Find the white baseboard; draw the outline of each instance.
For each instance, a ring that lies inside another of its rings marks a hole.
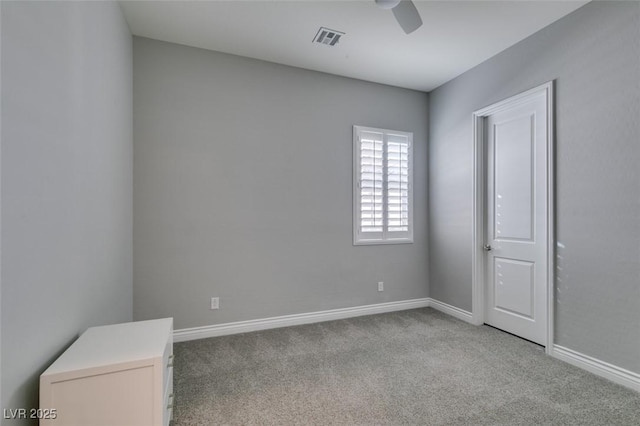
[[[635,373],[600,360],[583,354],[578,352],[558,345],[553,345],[551,356],[602,377],[624,386],[640,392],[640,374]]]
[[[174,330],[174,342],[179,342],[255,331],[327,321],[411,309],[426,307],[430,306],[430,299],[425,298],[385,303],[307,313],[289,315],[206,326]]]
[[[454,317],[461,320],[469,323],[473,323],[472,313],[451,305],[445,303],[434,299],[429,298],[429,306],[434,309]]]

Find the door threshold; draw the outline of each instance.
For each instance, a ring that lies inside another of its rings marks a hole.
[[[546,347],[545,346],[533,341],[527,339],[517,335],[501,329],[497,327],[485,323],[482,325],[489,327],[493,329],[512,336],[524,341],[530,343],[534,345],[540,350],[545,351]]]

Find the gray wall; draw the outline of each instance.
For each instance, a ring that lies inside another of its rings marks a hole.
[[[132,39],[117,3],[2,2],[2,134],[1,192],[2,196],[2,277],[2,408],[37,408],[39,374],[88,326],[131,320],[132,309]]]
[[[2,237],[1,227],[2,221],[1,219],[2,215],[2,211],[1,174],[2,176],[1,170],[2,124],[2,103],[0,100],[0,405],[3,405],[2,392],[2,321],[1,323],[2,315],[2,274],[2,243],[1,245]],[[2,79],[2,63],[1,52],[2,50],[1,45],[2,23],[2,2],[0,2],[0,91],[1,93]]]
[[[557,263],[555,340],[558,344],[636,372],[640,372],[640,172],[640,11],[639,2],[593,2],[439,88],[430,94],[430,149],[429,153],[430,209],[430,293],[432,297],[466,310],[471,311],[472,137],[472,111],[550,80],[556,80]]]
[[[139,319],[174,316],[176,329],[220,323],[426,297],[428,293],[427,250],[427,146],[428,97],[425,93],[379,85],[245,58],[141,38],[134,38],[134,318]],[[353,247],[352,243],[352,128],[353,124],[414,131],[415,183],[415,244]],[[209,310],[209,298],[220,296],[220,310]],[[377,281],[385,281],[385,292],[377,293]]]

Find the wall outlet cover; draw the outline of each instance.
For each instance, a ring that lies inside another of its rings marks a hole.
[[[211,302],[210,309],[212,310],[219,309],[219,298],[217,297],[213,297],[211,298]]]

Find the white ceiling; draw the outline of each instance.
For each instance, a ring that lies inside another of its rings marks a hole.
[[[424,91],[431,90],[532,34],[583,5],[585,1],[414,1],[425,24],[412,34],[406,35],[398,25],[391,11],[379,8],[373,0],[330,1],[324,0],[272,1],[237,1],[121,1],[123,12],[134,35],[187,45],[375,82]],[[320,26],[347,33],[335,47],[313,44],[312,40]]]

